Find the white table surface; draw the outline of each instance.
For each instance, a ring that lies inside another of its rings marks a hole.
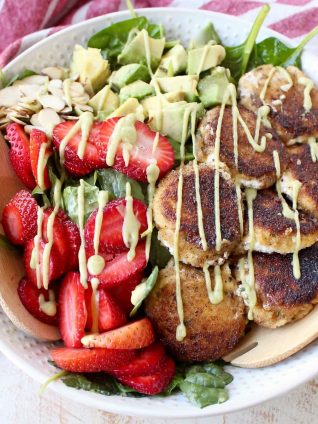
[[[280,398],[242,412],[220,417],[198,420],[150,420],[138,418],[133,418],[110,414],[83,406],[61,397],[48,389],[41,397],[38,393],[39,385],[13,365],[0,352],[0,424],[100,424],[104,423],[117,424],[204,424],[212,423],[217,424],[305,424],[317,422],[318,404],[318,378]]]

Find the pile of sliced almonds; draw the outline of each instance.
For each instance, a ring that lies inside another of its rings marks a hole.
[[[30,132],[34,127],[46,132],[48,136],[52,136],[52,131],[55,125],[65,120],[77,120],[79,115],[85,111],[93,112],[93,108],[87,104],[90,100],[90,96],[85,90],[83,85],[74,76],[69,79],[69,70],[61,67],[49,67],[42,70],[41,74],[29,76],[14,82],[11,86],[3,88],[0,92],[0,129],[4,127],[10,122],[14,121],[25,126],[26,132]]]

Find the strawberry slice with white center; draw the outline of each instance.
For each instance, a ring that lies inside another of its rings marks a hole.
[[[174,165],[174,151],[168,139],[160,134],[156,142],[156,132],[152,131],[144,122],[136,121],[135,126],[137,133],[137,139],[130,151],[129,163],[126,167],[124,160],[121,145],[119,144],[115,157],[114,164],[114,168],[137,181],[147,182],[147,167],[155,162],[159,168],[160,171],[159,178],[163,177],[166,173],[172,169]],[[111,118],[104,122],[103,132],[110,138],[114,131],[116,125],[121,118]],[[154,148],[154,143],[156,144]]]

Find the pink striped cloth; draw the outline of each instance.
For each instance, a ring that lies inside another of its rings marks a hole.
[[[13,58],[34,43],[61,29],[66,25],[70,25],[90,18],[120,10],[126,8],[125,1],[121,0],[6,0],[0,0],[0,67],[4,66]],[[271,11],[264,24],[289,37],[297,40],[318,24],[318,0],[256,0],[214,0],[210,1],[204,0],[136,0],[132,2],[135,8],[148,7],[176,7],[197,8],[215,11],[243,17],[248,20],[253,21],[263,3],[270,3]],[[318,51],[318,41],[314,39],[311,43],[311,49]]]

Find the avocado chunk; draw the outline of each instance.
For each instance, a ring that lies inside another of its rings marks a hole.
[[[190,75],[198,75],[202,72],[210,69],[215,67],[221,63],[225,57],[225,50],[223,46],[219,45],[209,45],[188,51],[188,66],[187,73]]]
[[[175,92],[177,91],[184,92],[186,100],[190,102],[196,100],[198,95],[197,88],[198,80],[198,76],[194,75],[181,75],[183,76],[167,77],[157,78],[156,80],[159,86],[160,90],[164,93]]]
[[[121,88],[119,96],[120,100],[121,103],[125,102],[128,98],[135,98],[139,100],[141,100],[146,97],[151,96],[154,94],[154,88],[149,84],[143,81],[136,81],[132,83],[122,88]]]
[[[112,87],[118,92],[122,87],[138,80],[149,82],[150,80],[150,75],[148,70],[146,66],[136,63],[123,66],[116,71],[113,72],[110,78],[110,83]]]
[[[88,105],[92,107],[97,116],[101,111],[105,117],[114,111],[119,105],[119,99],[118,95],[111,90],[109,85],[107,85],[88,101]]]
[[[185,93],[180,91],[176,91],[178,92],[174,92],[163,94],[159,96],[153,96],[143,99],[141,103],[144,109],[144,112],[145,116],[148,116],[150,110],[159,110],[164,104],[169,103],[177,102],[181,101],[185,99]]]
[[[110,69],[108,61],[102,58],[100,49],[92,48],[85,48],[77,44],[74,49],[70,70],[71,76],[79,76],[79,80],[84,86],[87,92],[91,95],[93,95],[101,89],[105,85],[110,73]]]
[[[149,125],[153,131],[158,131],[162,134],[167,136],[179,142],[181,142],[184,129],[183,126],[185,125],[184,120],[184,116],[185,112],[189,109],[196,112],[197,118],[202,115],[203,109],[203,105],[196,103],[188,103],[184,101],[172,103],[167,102],[159,107],[159,109],[149,109]],[[190,132],[190,117],[186,123],[187,127],[186,129],[187,139]]]
[[[185,71],[187,66],[187,62],[188,56],[186,51],[181,44],[177,44],[166,53],[162,58],[160,62],[159,68],[163,71],[169,76],[173,76],[181,73]]]
[[[144,29],[137,33],[137,34],[134,38],[127,42],[118,58],[118,64],[124,65],[137,62],[148,66],[148,61],[150,62],[149,64],[153,70],[157,68],[159,64],[164,49],[165,43],[165,38],[157,39],[150,37],[147,31]]]
[[[136,115],[136,119],[140,121],[144,121],[145,118],[142,105],[139,103],[137,99],[133,98],[129,98],[121,105],[110,115],[107,117],[109,118],[126,116],[129,114],[134,114]]]
[[[228,86],[231,81],[230,71],[228,69],[221,67],[217,67],[210,73],[212,74],[206,76],[200,81],[198,85],[199,97],[205,108],[209,108],[222,103],[225,92]],[[229,98],[226,104],[231,104],[231,99]]]
[[[202,28],[198,34],[191,40],[189,48],[192,49],[203,47],[212,41],[216,44],[220,44],[221,42],[220,38],[219,37],[214,28],[213,24],[210,21],[206,26]]]

